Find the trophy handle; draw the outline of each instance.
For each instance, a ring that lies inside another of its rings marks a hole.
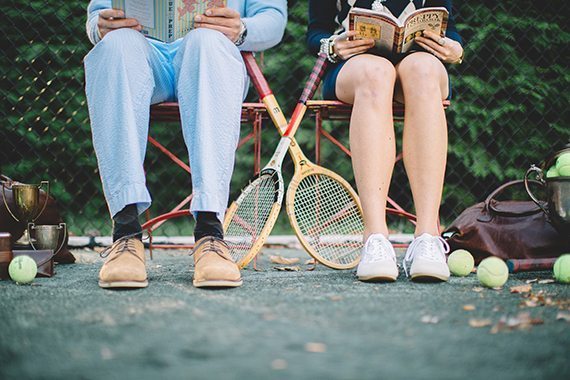
[[[63,229],[63,237],[61,245],[58,247],[56,251],[54,251],[54,255],[55,255],[60,252],[60,251],[63,247],[65,245],[65,241],[67,233],[66,223],[60,223],[59,226],[60,229]]]
[[[39,250],[34,246],[33,241],[31,231],[32,230],[35,228],[35,224],[33,223],[28,223],[27,229],[28,235],[28,239],[30,244],[34,250]]]
[[[20,221],[14,214],[11,210],[7,203],[5,191],[5,185],[3,181],[2,183],[2,187],[3,201],[6,208],[10,215],[18,222],[20,222]]]
[[[33,220],[37,219],[42,214],[46,207],[49,199],[49,192],[50,188],[49,181],[41,181],[40,185],[37,187],[40,188],[45,184],[47,189],[46,190],[46,196],[43,207],[42,208],[38,214],[31,220]]]
[[[536,172],[537,174],[537,180],[544,186],[545,182],[543,178],[543,174],[542,170],[533,164],[527,171],[524,178],[524,182],[525,188],[529,196],[540,208],[548,217],[548,212],[543,206],[540,201],[536,198],[530,189],[528,178],[531,173]]]

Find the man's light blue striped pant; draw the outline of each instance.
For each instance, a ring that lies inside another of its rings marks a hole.
[[[193,30],[183,39],[170,44],[153,44],[138,32],[128,29],[121,29],[108,34],[85,56],[86,91],[94,145],[105,196],[112,217],[129,204],[136,204],[140,214],[150,206],[151,198],[146,186],[143,164],[147,142],[150,104],[177,99],[180,107],[183,135],[188,150],[192,172],[192,190],[194,195],[190,209],[194,214],[198,211],[216,212],[221,221],[228,202],[230,181],[233,170],[236,149],[239,137],[241,105],[247,89],[247,74],[239,50],[229,39],[217,31],[202,29]]]

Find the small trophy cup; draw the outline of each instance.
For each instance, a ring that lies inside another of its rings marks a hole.
[[[42,214],[47,204],[49,196],[49,181],[41,181],[40,185],[31,184],[13,183],[11,186],[15,207],[14,211],[9,208],[6,198],[5,186],[3,183],[2,186],[3,198],[6,208],[12,217],[18,222],[27,223],[32,222]],[[44,204],[40,207],[40,189],[44,184],[46,187],[46,196]]]
[[[539,168],[535,164],[530,167],[525,175],[525,184],[527,192],[531,198],[542,210],[549,218],[555,228],[566,237],[570,236],[570,176],[562,176],[546,178],[545,174],[546,170],[554,164],[559,156],[566,153],[570,153],[570,142],[565,148],[557,152],[541,164]],[[528,178],[532,173],[536,173],[537,180],[546,188],[547,196],[547,201],[548,207],[544,207],[531,191],[528,185]]]
[[[65,222],[58,225],[36,225],[33,223],[28,223],[28,234],[32,248],[35,250],[52,250],[54,255],[55,255],[63,248],[67,231]],[[60,245],[59,243],[60,238],[63,234]]]

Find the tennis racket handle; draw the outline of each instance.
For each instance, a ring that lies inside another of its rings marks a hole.
[[[528,271],[547,271],[552,270],[555,262],[557,258],[546,258],[544,259],[511,259],[507,260],[507,264],[510,273],[514,273]]]
[[[242,57],[244,61],[247,71],[253,83],[253,84],[261,99],[265,98],[267,96],[272,94],[270,87],[257,63],[257,62],[252,52],[242,52]]]
[[[310,75],[309,79],[306,84],[300,99],[299,100],[300,103],[306,104],[307,101],[312,99],[321,81],[328,64],[327,57],[323,54],[319,54],[318,58],[314,66]]]

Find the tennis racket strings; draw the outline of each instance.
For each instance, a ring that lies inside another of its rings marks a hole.
[[[288,197],[288,207],[293,227],[297,226],[306,244],[318,256],[334,266],[352,265],[359,260],[362,243],[362,232],[364,228],[360,208],[354,196],[347,188],[348,184],[327,174],[315,173],[301,178],[299,182],[291,184],[292,197]]]
[[[264,242],[266,235],[265,227],[273,225],[267,221],[271,218],[276,219],[281,207],[284,191],[283,181],[280,173],[273,169],[266,169],[249,185],[243,191],[229,211],[231,218],[227,219],[226,224],[225,239],[229,246],[231,255],[235,262],[241,267],[245,266],[251,259],[249,255],[254,245]],[[260,237],[264,238],[260,242]]]

